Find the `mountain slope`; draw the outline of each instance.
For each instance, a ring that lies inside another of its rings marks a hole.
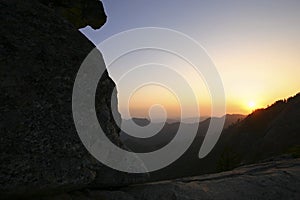
[[[300,127],[299,123],[300,117],[300,94],[297,95],[286,100],[279,101],[267,108],[257,110],[243,119],[236,122],[228,126],[228,128],[223,130],[219,140],[211,152],[203,159],[198,159],[198,153],[202,143],[206,131],[209,124],[209,119],[203,122],[194,141],[188,150],[176,161],[169,166],[157,172],[150,174],[153,180],[167,179],[188,176],[193,176],[201,174],[210,173],[229,170],[241,165],[258,162],[271,157],[283,154],[292,154],[299,157],[300,147]]]
[[[239,155],[239,164],[248,163],[252,163],[269,157],[287,153],[292,148],[297,148],[300,144],[300,93],[286,100],[281,100],[277,102],[265,109],[260,109],[255,111],[239,123],[224,131],[220,140],[223,147],[223,153],[225,149],[229,149],[233,152]]]

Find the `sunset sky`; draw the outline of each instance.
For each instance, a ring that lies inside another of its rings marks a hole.
[[[300,0],[255,0],[251,1],[221,0],[202,1],[198,0],[151,0],[102,0],[109,20],[100,30],[93,30],[89,27],[80,30],[94,43],[98,44],[113,35],[132,28],[149,27],[160,27],[173,29],[188,35],[193,38],[203,46],[215,64],[223,82],[226,98],[226,105],[227,113],[247,114],[256,108],[265,107],[280,99],[286,98],[300,92]],[[147,86],[139,90],[132,96],[129,107],[133,116],[145,117],[145,113],[151,105],[158,103],[166,106],[166,110],[170,111],[170,117],[177,117],[179,111],[176,99],[173,95],[156,86]],[[202,85],[193,86],[203,91],[201,95],[197,94],[200,99],[201,115],[210,115],[209,94]],[[127,117],[125,102],[122,102],[122,95],[127,92],[125,82],[122,86],[118,85],[119,95],[119,109],[123,117]],[[197,114],[198,110],[191,111],[191,117]],[[189,76],[181,65],[183,74]],[[110,75],[114,78],[112,71]],[[194,80],[191,75],[190,80]]]

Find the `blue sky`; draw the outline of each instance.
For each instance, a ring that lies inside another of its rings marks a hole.
[[[300,28],[299,24],[300,18],[300,1],[296,0],[253,0],[249,1],[227,0],[211,0],[209,1],[195,0],[109,0],[103,0],[108,19],[107,23],[99,30],[95,31],[89,28],[86,28],[82,30],[93,42],[97,43],[110,36],[119,32],[133,28],[148,26],[156,26],[174,29],[183,32],[204,43],[216,43],[215,39],[223,39],[238,38],[242,39],[246,37],[257,36],[265,40],[266,35],[278,36],[287,35],[296,36],[299,32]]]

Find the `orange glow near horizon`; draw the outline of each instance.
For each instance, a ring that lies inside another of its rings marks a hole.
[[[264,88],[265,84],[258,87],[256,87],[252,84],[247,85],[243,84],[243,88],[237,84],[236,88],[227,89],[226,80],[224,85],[226,98],[226,114],[240,114],[247,115],[259,108],[265,108],[274,103],[275,101],[288,98],[298,93],[297,84],[293,87],[289,87],[276,92],[272,91],[263,93],[259,88]],[[149,112],[153,105],[161,105],[166,111],[168,118],[180,118],[181,113],[180,109],[180,105],[176,96],[166,89],[156,85],[151,85],[138,89],[131,97],[129,103],[129,109],[128,111],[126,101],[119,98],[119,110],[123,118],[137,117],[142,118],[149,118]],[[208,91],[204,91],[202,85],[201,88],[195,89],[195,93],[199,95],[200,91],[202,96],[198,95],[198,104],[200,111],[194,110],[190,107],[190,117],[211,116],[211,106],[210,95]],[[188,98],[182,103],[188,106]],[[161,118],[161,114],[158,112],[155,118]],[[234,93],[233,90],[240,91]],[[267,81],[273,81],[272,79]]]
[[[181,115],[180,114],[180,106],[178,102],[178,101],[174,95],[165,89],[156,85],[152,85],[150,86],[146,86],[140,89],[133,94],[129,102],[129,111],[131,116],[136,117],[140,117],[149,118],[149,110],[150,110],[152,106],[159,105],[165,109],[166,113],[169,117],[173,117]]]
[[[152,106],[157,105],[161,105],[165,110],[167,114],[168,118],[172,119],[179,118],[181,113],[180,109],[180,105],[177,100],[173,94],[166,90],[157,86],[148,86],[135,93],[131,98],[129,102],[129,114],[127,111],[126,106],[120,106],[119,110],[124,118],[136,117],[139,118],[149,118],[149,112]],[[251,98],[247,99],[238,98],[234,100],[227,98],[226,109],[226,114],[240,114],[247,115],[251,113],[256,109],[265,108],[272,104],[276,101],[281,99],[285,99],[298,93],[296,92],[285,96],[279,97],[275,96],[275,97],[268,96],[264,97]],[[204,103],[199,103],[199,105],[201,112],[194,111],[193,112],[191,108],[191,113],[190,117],[211,116],[211,107],[210,102],[202,102]],[[158,119],[160,115],[158,111],[157,117]]]

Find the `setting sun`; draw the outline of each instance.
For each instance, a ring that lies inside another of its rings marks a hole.
[[[254,101],[249,101],[248,104],[249,109],[253,109],[252,110],[255,108],[256,104]]]

